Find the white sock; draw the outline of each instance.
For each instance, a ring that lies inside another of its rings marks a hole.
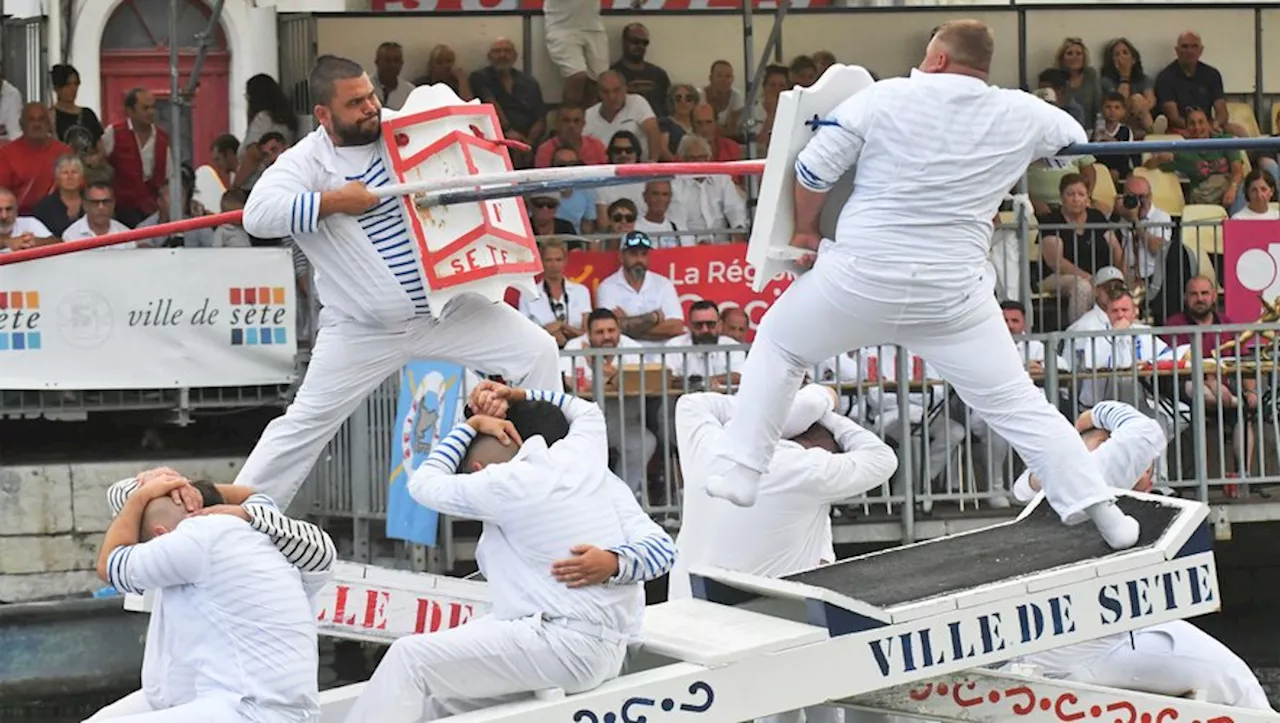
[[[1132,517],[1123,513],[1114,501],[1109,501],[1098,503],[1088,508],[1086,512],[1104,539],[1111,548],[1117,550],[1128,549],[1137,543],[1140,532],[1139,523]]]
[[[706,493],[713,497],[726,500],[740,507],[750,507],[754,505],[758,491],[761,474],[747,467],[730,461],[720,473],[709,476],[706,483]]]

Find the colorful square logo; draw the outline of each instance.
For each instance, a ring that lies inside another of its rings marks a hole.
[[[40,329],[40,293],[35,290],[8,290],[0,289],[0,352],[34,351],[42,348],[42,342]]]
[[[230,342],[232,346],[261,346],[286,344],[288,338],[287,313],[287,287],[229,287],[229,302],[232,307],[231,318]]]

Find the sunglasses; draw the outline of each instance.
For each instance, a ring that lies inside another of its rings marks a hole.
[[[691,323],[691,327],[698,328],[713,328],[717,325],[718,321],[695,321]]]
[[[632,223],[636,221],[636,215],[619,213],[611,215],[611,220],[616,223]]]
[[[648,47],[651,41],[647,39],[629,38],[627,43],[634,45],[638,45]]]
[[[675,101],[680,102],[686,102],[695,100],[695,96],[688,94],[675,94],[673,97]]]
[[[536,208],[541,209],[556,208],[559,204],[557,201],[549,199],[541,198],[532,201],[532,205]]]
[[[611,154],[617,155],[624,154],[636,154],[636,148],[628,146],[622,147],[616,146],[612,146],[607,150]]]

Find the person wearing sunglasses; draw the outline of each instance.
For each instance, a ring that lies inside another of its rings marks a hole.
[[[608,208],[607,215],[609,230],[618,235],[620,239],[635,230],[639,217],[637,205],[629,199],[624,198],[613,202]]]
[[[667,101],[671,82],[667,72],[659,66],[645,60],[650,41],[649,30],[642,23],[630,23],[622,30],[622,57],[610,67],[623,77],[628,93],[639,95],[647,101],[657,116],[665,116],[668,112]]]
[[[605,218],[609,218],[609,210],[613,203],[620,199],[627,199],[638,205],[643,203],[644,182],[598,187],[596,191],[597,215]],[[642,147],[636,135],[629,131],[619,131],[611,137],[607,146],[608,163],[620,165],[634,164],[639,162]]]
[[[536,237],[559,235],[572,235],[576,233],[571,222],[557,217],[560,204],[559,194],[555,192],[539,192],[526,197],[526,202],[533,232]]]
[[[638,340],[664,341],[684,333],[683,308],[673,283],[666,277],[651,271],[649,257],[654,244],[644,232],[633,231],[622,237],[620,245],[621,267],[602,281],[597,289],[597,307],[613,310],[618,317],[623,335]]]
[[[673,85],[668,94],[668,106],[671,112],[659,120],[659,127],[664,148],[674,155],[678,147],[679,142],[686,134],[694,132],[694,118],[693,111],[699,100],[698,90],[693,86],[686,84]]]
[[[568,279],[564,275],[569,250],[563,239],[549,238],[539,242],[543,271],[538,297],[534,298],[527,294],[521,293],[518,305],[519,312],[544,328],[556,339],[558,346],[563,348],[568,341],[581,335],[586,325],[586,320],[592,309],[591,295],[586,286]]]
[[[572,225],[574,229],[573,233],[590,234],[595,232],[598,218],[596,203],[596,189],[588,188],[573,188],[562,190],[558,193],[559,207],[556,216]],[[556,150],[552,157],[551,166],[556,168],[580,166],[584,165],[574,148],[562,147]]]

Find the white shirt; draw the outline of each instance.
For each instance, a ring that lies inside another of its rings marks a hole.
[[[1126,264],[1144,279],[1152,279],[1156,275],[1164,256],[1161,252],[1151,252],[1146,243],[1135,239],[1133,230],[1123,230],[1123,242]],[[1172,237],[1172,218],[1168,213],[1156,207],[1152,206],[1148,214],[1142,221],[1163,225],[1148,227],[1144,229],[1148,234],[1162,238],[1162,248],[1167,247]],[[1135,246],[1137,252],[1135,258]]]
[[[729,122],[731,114],[735,111],[741,111],[745,104],[744,98],[741,92],[735,87],[730,89],[730,100],[728,105],[724,110],[717,113],[716,120],[717,124],[723,126]],[[700,103],[707,103],[706,96],[706,92],[704,87],[699,87],[698,91]]]
[[[0,140],[7,141],[13,141],[22,136],[20,122],[24,102],[21,92],[11,83],[7,80],[0,79]]]
[[[63,232],[62,241],[69,241],[93,238],[103,234],[97,234],[90,228],[87,215],[83,215],[73,223]],[[112,234],[126,231],[130,228],[112,218],[109,222],[108,233]],[[102,248],[106,249],[133,249],[138,248],[137,242],[128,242]]]
[[[1110,328],[1110,321],[1104,309],[1095,303],[1089,310],[1067,328],[1067,332],[1094,331]],[[1091,354],[1090,348],[1096,344],[1106,343],[1104,337],[1080,337],[1068,346],[1069,354],[1067,360],[1069,369],[1084,369],[1083,362],[1085,355]]]
[[[400,110],[410,94],[417,86],[407,81],[402,78],[398,78],[396,86],[389,92],[374,77],[374,84],[384,107],[394,110]]]
[[[726,228],[743,229],[748,225],[748,215],[745,201],[729,176],[716,176],[696,177],[680,176],[671,181],[672,199],[668,214],[683,228],[693,230],[722,229]],[[711,242],[716,240],[716,234],[700,234],[693,238],[697,242]]]
[[[639,125],[645,121],[656,117],[649,103],[643,96],[636,94],[627,94],[623,106],[611,120],[606,120],[602,114],[602,104],[598,103],[589,107],[585,113],[584,134],[594,137],[601,141],[607,148],[613,135],[620,131],[629,131],[637,137],[641,146],[641,161],[650,158],[647,137]]]
[[[319,663],[315,617],[298,569],[289,564],[266,535],[252,529],[248,523],[227,514],[185,519],[171,532],[139,545],[121,547],[111,553],[108,564],[111,584],[122,591],[139,594],[149,589],[161,590],[150,620],[142,673],[143,689],[151,706],[160,709],[181,705],[207,695],[232,695],[245,720],[285,723],[320,715],[316,670]]]
[[[561,376],[569,379],[571,386],[577,383],[579,376],[584,383],[589,383],[594,379],[595,357],[588,355],[562,355],[559,360]],[[643,355],[635,354],[624,354],[620,355],[606,355],[600,363],[612,362],[619,370],[622,366],[642,365]],[[588,335],[584,334],[567,341],[562,350],[566,351],[576,351],[590,348]],[[617,348],[623,349],[643,347],[637,341],[625,335],[620,335]]]
[[[318,128],[285,152],[261,175],[244,210],[243,226],[250,235],[262,238],[292,237],[316,271],[316,291],[323,305],[350,319],[381,328],[396,328],[415,316],[428,314],[425,288],[412,262],[416,253],[397,197],[388,198],[360,217],[335,214],[319,219],[319,202],[321,191],[341,187],[353,176],[377,187],[391,182],[379,143],[360,148],[336,148],[323,128]]]
[[[1083,362],[1083,369],[1126,369],[1142,363],[1153,363],[1159,360],[1173,360],[1172,350],[1162,338],[1153,333],[1132,335],[1119,334],[1109,337],[1096,337],[1092,340],[1096,343],[1084,347]],[[1130,329],[1152,329],[1148,325],[1136,322],[1130,324]]]
[[[1034,159],[1053,156],[1066,145],[1087,140],[1084,130],[1069,114],[1023,91],[997,88],[975,78],[953,74],[928,74],[913,69],[909,78],[888,78],[849,97],[828,116],[840,125],[819,127],[796,161],[797,182],[811,191],[827,191],[856,163],[856,184],[839,217],[834,247],[865,261],[899,265],[906,259],[935,270],[958,267],[966,273],[948,281],[968,288],[987,263],[995,215],[1001,202]]]
[[[892,344],[879,347],[868,347],[860,350],[860,377],[868,382],[887,381],[896,382],[898,378],[897,347]],[[914,424],[924,420],[927,409],[944,398],[945,392],[943,383],[929,385],[927,398],[925,392],[910,391],[908,395],[909,419]],[[882,416],[898,413],[897,389],[882,390],[878,385],[865,390],[864,398],[870,410],[880,412]],[[942,376],[921,357],[912,354],[909,358],[908,366],[912,381],[941,380]]]
[[[596,307],[610,309],[620,308],[629,316],[636,316],[660,310],[665,319],[683,319],[683,308],[673,283],[667,278],[651,270],[647,271],[641,287],[637,292],[626,279],[624,269],[620,268],[602,281],[596,291]]]
[[[26,216],[19,216],[15,218],[13,228],[10,234],[11,237],[19,237],[27,233],[31,234],[34,238],[43,239],[55,236],[41,221],[34,217]]]
[[[518,309],[520,313],[541,326],[545,326],[563,318],[566,323],[578,329],[585,330],[585,318],[592,310],[591,294],[586,286],[564,278],[562,297],[553,300],[560,306],[555,308],[547,283],[539,283],[539,295],[535,298],[528,294],[522,293],[519,298]]]
[[[628,199],[636,205],[638,215],[637,222],[643,217],[647,210],[647,206],[643,198],[645,183],[641,182],[603,187],[595,189],[596,205],[604,209],[603,213],[607,214],[610,205],[621,199]],[[612,220],[604,216],[598,216],[601,223],[611,224]]]
[[[678,377],[692,376],[717,377],[733,373],[740,374],[746,359],[746,351],[709,351],[700,353],[688,353],[668,352],[665,356],[666,366]],[[669,347],[685,347],[694,346],[691,333],[687,332],[667,341],[665,345]],[[714,346],[737,346],[738,342],[727,336],[720,335]]]
[[[295,133],[285,124],[276,122],[268,111],[259,111],[251,120],[246,130],[244,140],[245,145],[257,144],[263,135],[270,132],[276,132],[283,136],[286,147],[293,145]]]
[[[600,13],[601,7],[597,0],[545,0],[543,4],[545,31],[562,30],[581,30],[605,32]]]
[[[512,462],[490,465],[469,475],[455,472],[476,432],[462,424],[441,441],[409,480],[409,493],[419,503],[444,514],[483,521],[485,527],[477,549],[477,563],[488,581],[493,617],[504,621],[540,614],[576,619],[629,635],[637,629],[644,604],[644,589],[637,583],[569,588],[548,574],[553,562],[564,558],[570,548],[585,540],[603,549],[626,544],[616,488],[622,487],[608,471],[608,445],[604,413],[594,403],[557,392],[529,391],[530,398],[551,401],[561,407],[571,426],[567,436],[549,447],[539,435],[525,441]]]
[[[697,239],[691,235],[682,235],[668,234],[681,229],[667,214],[659,221],[655,222],[650,220],[642,214],[635,223],[635,230],[647,233],[656,248],[674,248],[684,246],[693,246],[697,244]]]
[[[1236,220],[1280,220],[1280,209],[1273,207],[1269,207],[1267,211],[1259,213],[1245,207],[1232,216],[1231,219]]]
[[[725,427],[734,409],[734,397],[713,393],[687,393],[677,402],[675,420],[681,468],[685,484],[683,496],[683,522],[676,541],[677,559],[670,576],[669,600],[690,597],[689,572],[692,567],[713,566],[770,577],[782,576],[814,567],[830,559],[830,504],[861,494],[886,482],[898,467],[895,454],[879,437],[831,411],[833,400],[827,391],[811,385],[797,394],[797,405],[812,393],[822,399],[825,410],[813,418],[833,433],[843,453],[834,455],[822,449],[806,449],[786,439],[780,441],[767,472],[761,477],[758,504],[745,509],[707,495],[704,486],[716,450],[724,442]]]

